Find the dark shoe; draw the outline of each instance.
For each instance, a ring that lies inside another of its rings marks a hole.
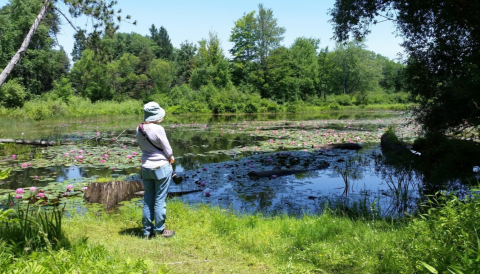
[[[173,181],[177,184],[179,184],[183,181],[183,177],[180,176],[176,174],[173,174],[172,177]]]
[[[144,235],[144,238],[148,240],[149,240],[155,237],[157,235],[153,233],[152,233],[148,235]]]
[[[164,229],[164,230],[160,235],[165,238],[169,238],[174,236],[175,234],[176,233],[172,230]]]

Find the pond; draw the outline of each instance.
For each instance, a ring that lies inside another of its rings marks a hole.
[[[395,112],[330,112],[322,113],[262,115],[200,116],[182,116],[168,115],[162,124],[166,130],[176,158],[173,170],[184,177],[182,184],[172,184],[170,191],[202,190],[178,197],[188,204],[208,204],[231,208],[238,212],[271,214],[276,213],[300,214],[321,212],[325,205],[333,205],[340,202],[359,207],[363,205],[363,210],[374,210],[381,214],[399,215],[414,210],[423,194],[422,176],[413,170],[403,169],[387,164],[379,146],[381,136],[388,126],[396,126],[396,135],[409,142],[418,136],[420,129],[406,114]],[[141,152],[134,136],[136,127],[141,120],[141,116],[102,117],[98,116],[50,120],[38,122],[2,119],[0,123],[0,138],[43,140],[53,145],[44,147],[6,144],[0,145],[0,169],[11,168],[11,175],[0,183],[0,198],[7,199],[8,195],[27,197],[31,186],[44,190],[45,196],[66,196],[79,193],[88,183],[97,178],[114,178],[127,175],[133,179],[138,179]],[[314,150],[313,144],[359,143],[363,148],[359,150],[318,148]],[[14,192],[20,187],[27,191],[19,195]],[[73,189],[66,191],[67,186]]]

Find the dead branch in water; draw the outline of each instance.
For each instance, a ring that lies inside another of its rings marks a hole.
[[[358,150],[363,148],[360,144],[356,143],[341,143],[339,144],[329,144],[325,145],[321,144],[317,145],[312,145],[312,148],[317,149],[341,149]]]

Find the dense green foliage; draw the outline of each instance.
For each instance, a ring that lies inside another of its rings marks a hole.
[[[332,19],[335,29],[335,36],[338,41],[348,41],[351,32],[357,38],[362,38],[370,32],[371,23],[377,24],[378,20],[391,20],[396,26],[397,32],[404,40],[403,45],[408,55],[407,66],[405,72],[405,81],[418,105],[414,113],[418,120],[428,132],[438,132],[442,133],[460,131],[472,125],[476,126],[480,124],[479,94],[480,84],[479,71],[480,49],[480,25],[477,12],[480,7],[479,1],[456,1],[434,0],[423,1],[401,0],[373,1],[347,0],[337,0],[335,6],[331,11]]]
[[[8,108],[22,107],[31,108],[30,104],[24,102],[48,101],[71,108],[82,98],[92,102],[113,100],[117,102],[134,99],[142,101],[155,100],[175,113],[193,112],[223,113],[296,111],[304,102],[312,107],[322,107],[337,109],[343,106],[376,104],[407,103],[407,95],[403,82],[403,65],[367,50],[364,44],[355,42],[337,46],[332,52],[327,48],[320,48],[320,39],[300,37],[289,47],[281,44],[285,30],[274,16],[273,11],[260,4],[257,11],[246,13],[234,23],[230,38],[234,45],[229,51],[233,57],[229,60],[223,51],[221,43],[216,33],[211,31],[206,38],[196,43],[185,41],[177,48],[173,47],[166,29],[152,25],[147,36],[136,33],[114,33],[115,28],[103,33],[98,32],[90,33],[80,28],[75,35],[75,43],[72,53],[74,63],[71,68],[67,55],[62,49],[56,50],[55,34],[59,31],[61,14],[51,8],[46,20],[42,22],[27,52],[1,89],[0,106]],[[18,48],[42,4],[34,0],[23,1],[11,0],[2,10],[0,17],[0,67],[4,67]],[[34,116],[37,120],[49,115],[39,114]],[[49,112],[40,107],[36,112]],[[78,14],[72,9],[74,18]]]

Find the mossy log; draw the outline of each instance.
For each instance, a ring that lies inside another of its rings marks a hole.
[[[330,164],[326,162],[324,162],[314,167],[316,168],[312,169],[294,170],[281,170],[283,169],[277,167],[272,170],[264,171],[252,171],[247,174],[251,179],[258,179],[264,177],[275,177],[292,175],[294,174],[307,172],[320,170],[328,168]]]
[[[337,144],[326,144],[328,145],[320,144],[316,144],[312,145],[312,148],[317,149],[342,149],[355,150],[359,150],[363,148],[360,144],[356,143],[341,143]]]
[[[84,196],[85,201],[93,203],[102,203],[105,209],[111,209],[120,202],[132,199],[135,195],[136,192],[144,190],[142,182],[136,180],[134,181],[115,181],[104,183],[97,183],[93,182],[89,184]]]
[[[391,137],[388,133],[384,133],[381,137],[381,147],[384,152],[392,152],[398,154],[413,154],[411,150],[405,146],[405,144]]]

